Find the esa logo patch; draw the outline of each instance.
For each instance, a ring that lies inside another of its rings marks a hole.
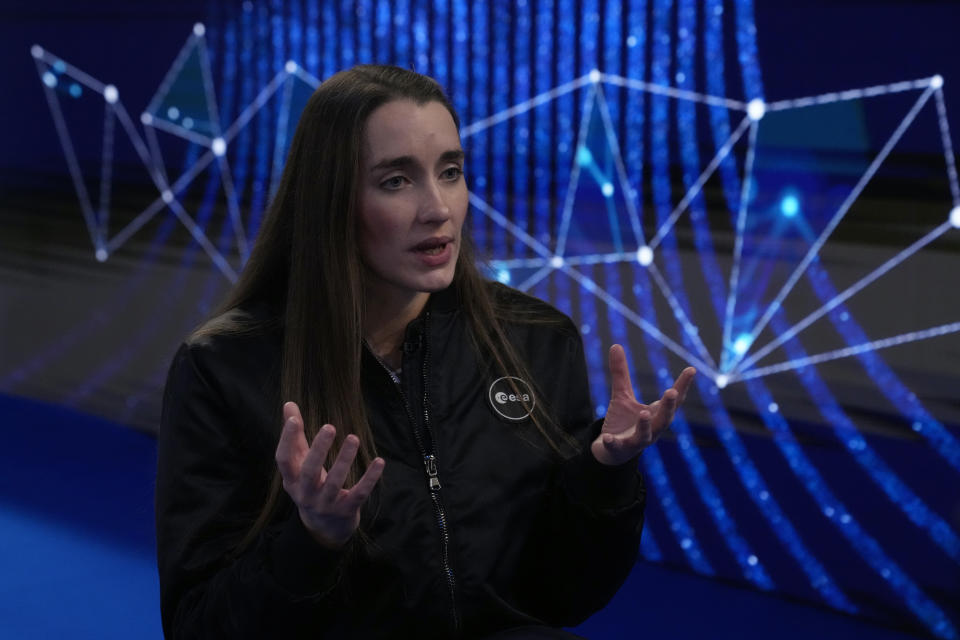
[[[522,421],[530,417],[535,405],[534,395],[529,385],[519,377],[500,377],[491,384],[488,393],[488,399],[491,406],[496,413],[504,419],[513,422]]]

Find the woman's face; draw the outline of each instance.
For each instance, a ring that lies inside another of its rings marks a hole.
[[[393,299],[441,290],[451,285],[461,242],[461,231],[468,205],[468,194],[462,171],[464,156],[455,124],[448,110],[439,102],[418,103],[404,99],[389,102],[375,109],[368,118],[363,139],[358,206],[360,256],[365,266],[367,295],[384,295]]]

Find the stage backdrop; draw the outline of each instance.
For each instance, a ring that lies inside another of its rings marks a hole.
[[[891,11],[857,8],[761,9],[748,0],[349,1],[212,2],[194,18],[185,6],[166,16],[158,35],[151,18],[104,6],[123,20],[69,23],[70,35],[31,39],[11,64],[35,67],[30,88],[46,111],[31,114],[55,147],[56,166],[47,166],[42,151],[26,148],[4,179],[2,392],[30,396],[93,412],[144,430],[154,430],[166,368],[177,343],[212,310],[242,268],[275,189],[302,106],[322,78],[358,62],[393,63],[431,75],[444,85],[460,115],[471,199],[470,226],[490,277],[548,300],[573,317],[583,334],[598,416],[608,401],[605,349],[614,341],[626,345],[639,394],[652,399],[689,363],[701,372],[669,435],[641,456],[650,489],[642,557],[942,638],[958,638],[960,590],[960,304],[957,300],[960,196],[949,122],[951,77],[921,51],[908,51],[915,65],[875,66],[837,86],[818,64],[783,63],[801,78],[777,76],[768,95],[764,57],[816,57],[811,40],[774,40],[758,53],[758,12],[778,34],[822,30],[817,17],[845,15],[887,31],[899,26]],[[128,41],[120,60],[91,54],[80,42],[113,34]],[[958,15],[944,8],[926,13],[930,20]]]

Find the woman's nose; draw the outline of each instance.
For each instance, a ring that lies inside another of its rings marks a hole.
[[[441,185],[433,180],[425,185],[420,207],[419,216],[420,220],[424,222],[440,222],[444,221],[450,217],[450,208]]]

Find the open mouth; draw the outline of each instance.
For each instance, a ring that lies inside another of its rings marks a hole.
[[[431,238],[417,245],[413,249],[414,251],[429,256],[436,256],[441,254],[451,242],[452,240],[448,238]]]

